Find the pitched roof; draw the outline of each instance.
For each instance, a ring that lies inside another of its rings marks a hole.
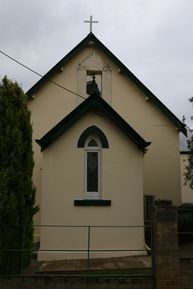
[[[104,45],[93,33],[90,33],[76,46],[49,71],[33,86],[26,92],[28,99],[32,99],[33,96],[38,89],[44,85],[47,81],[51,80],[52,76],[57,72],[69,61],[82,49],[89,46],[97,47],[103,51],[109,58],[113,62],[116,64],[122,74],[126,75],[148,98],[151,102],[159,108],[174,124],[183,134],[187,134],[185,126],[159,99],[132,73],[110,50],[106,47]]]
[[[41,146],[41,150],[44,150],[67,130],[77,121],[89,111],[99,112],[108,118],[142,151],[145,152],[146,147],[150,145],[150,142],[146,142],[123,118],[101,97],[95,94],[85,100],[70,113],[55,126],[47,133],[40,139],[35,141]]]

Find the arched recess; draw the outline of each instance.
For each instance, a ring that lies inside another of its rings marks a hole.
[[[79,136],[78,144],[78,148],[83,148],[85,147],[85,143],[87,139],[90,135],[96,135],[100,140],[102,147],[103,148],[109,148],[108,140],[107,139],[104,133],[97,127],[93,125],[84,130],[80,137]]]
[[[96,78],[96,81],[102,97],[111,105],[112,99],[112,71],[110,65],[103,60],[96,52],[94,49],[90,55],[89,55],[78,64],[77,69],[77,92],[79,95],[86,96],[86,84],[90,77],[94,74]],[[78,105],[84,100],[79,97],[77,97],[77,105]]]

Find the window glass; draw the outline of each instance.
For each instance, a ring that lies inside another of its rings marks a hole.
[[[97,147],[98,146],[97,142],[93,139],[91,139],[88,143],[88,147]]]
[[[100,197],[100,183],[101,175],[100,177],[101,172],[100,168],[101,162],[101,143],[98,137],[94,135],[90,135],[87,139],[85,143],[85,190],[86,198],[91,199],[99,199]]]
[[[98,152],[87,152],[87,192],[98,192]]]

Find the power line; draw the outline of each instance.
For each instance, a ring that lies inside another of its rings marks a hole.
[[[43,77],[43,75],[42,75],[36,71],[25,65],[19,61],[9,55],[1,50],[0,49],[0,53],[4,55],[5,56],[18,64],[28,70],[37,75],[41,77]],[[53,81],[49,79],[47,79],[47,81],[67,91],[73,94],[82,98],[82,99],[86,99],[86,98],[75,92],[71,90],[70,90],[54,81]]]

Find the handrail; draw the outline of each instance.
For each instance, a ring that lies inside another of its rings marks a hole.
[[[145,246],[142,250],[142,248],[135,248],[131,249],[127,248],[118,248],[110,249],[106,248],[96,249],[92,249],[91,244],[91,237],[92,229],[95,228],[102,228],[109,229],[107,228],[124,229],[129,229],[151,227],[152,229],[152,224],[144,225],[135,225],[137,226],[131,225],[133,226],[125,225],[101,225],[103,226],[97,225],[62,225],[54,224],[50,225],[46,224],[42,225],[33,225],[33,227],[48,228],[78,228],[76,229],[81,228],[88,229],[84,232],[86,233],[87,231],[87,243],[86,248],[83,244],[83,249],[77,249],[59,248],[61,249],[56,248],[48,249],[44,248],[40,248],[34,251],[34,249],[29,248],[25,248],[25,234],[26,230],[24,229],[29,225],[25,224],[18,224],[14,225],[10,225],[15,227],[16,226],[23,227],[22,234],[22,241],[21,248],[3,248],[2,250],[5,252],[21,252],[21,275],[23,270],[24,256],[24,252],[30,251],[33,252],[45,252],[62,252],[66,253],[71,252],[82,252],[87,253],[87,257],[85,261],[87,260],[87,264],[86,266],[88,273],[91,270],[90,265],[91,257],[91,253],[96,253],[101,252],[99,253],[112,252],[144,252],[146,251]],[[153,249],[149,249],[151,250],[148,250],[149,253],[153,254]]]

